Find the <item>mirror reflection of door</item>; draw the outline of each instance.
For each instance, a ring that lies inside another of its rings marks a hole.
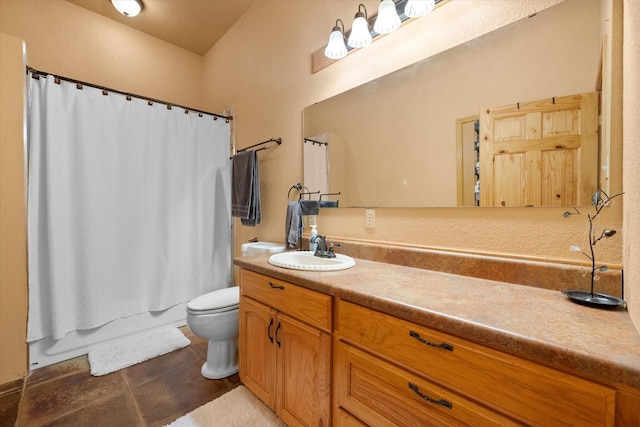
[[[554,207],[587,205],[597,188],[598,142],[598,93],[594,92],[520,103],[503,107],[490,107],[480,112],[480,206],[533,206]]]
[[[457,206],[461,207],[464,206],[468,207],[479,206],[479,125],[479,115],[456,119],[456,146],[457,192]]]

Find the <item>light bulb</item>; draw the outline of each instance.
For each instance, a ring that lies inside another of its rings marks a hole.
[[[355,15],[348,41],[348,45],[353,48],[361,48],[370,45],[372,41],[372,39],[366,15],[366,8],[363,13],[360,9],[365,7],[360,3],[358,12]]]
[[[347,54],[347,49],[344,42],[344,34],[343,29],[341,29],[338,23],[342,24],[342,20],[338,19],[330,35],[329,41],[326,47],[324,52],[325,56],[331,59],[339,59],[345,57]],[[344,28],[344,25],[341,27]]]
[[[382,0],[379,6],[378,14],[374,26],[374,31],[379,34],[387,34],[392,32],[399,28],[401,24],[401,20],[397,13],[395,3],[391,0]]]
[[[431,11],[435,8],[435,0],[408,0],[405,6],[405,15],[410,18],[417,18],[425,15]]]

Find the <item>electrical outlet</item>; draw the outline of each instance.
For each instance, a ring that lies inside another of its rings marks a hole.
[[[365,228],[375,228],[375,210],[373,209],[366,209],[365,212]]]

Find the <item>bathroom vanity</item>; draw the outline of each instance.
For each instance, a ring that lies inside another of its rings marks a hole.
[[[331,391],[332,300],[331,296],[244,269],[241,269],[241,292],[239,334],[240,358],[240,375],[243,383],[271,408],[289,425],[330,425]]]
[[[268,255],[237,258],[234,263],[241,267],[240,330],[240,379],[289,425],[333,426],[503,425],[640,426],[640,337],[625,310],[597,310],[569,302],[561,292],[358,259],[352,269],[333,272],[307,272],[274,267],[268,263]]]

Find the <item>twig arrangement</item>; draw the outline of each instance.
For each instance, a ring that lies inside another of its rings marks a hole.
[[[600,279],[596,273],[605,271],[609,268],[605,265],[596,266],[594,247],[596,243],[604,238],[612,237],[616,234],[616,230],[606,228],[602,229],[595,228],[593,222],[599,215],[603,208],[611,206],[611,200],[623,194],[623,192],[609,197],[603,190],[597,190],[592,197],[592,204],[595,209],[595,214],[583,213],[577,207],[573,207],[574,212],[566,211],[562,216],[566,218],[575,215],[580,215],[586,217],[588,222],[588,236],[589,246],[588,251],[583,250],[579,245],[572,245],[569,247],[570,251],[581,253],[591,261],[591,296],[593,299],[594,291],[594,282]]]

